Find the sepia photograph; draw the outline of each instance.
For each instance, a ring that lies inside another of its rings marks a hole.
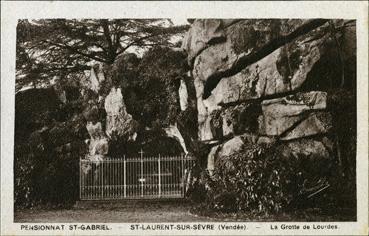
[[[7,168],[13,174],[7,177],[2,174],[2,181],[12,182],[11,220],[22,233],[76,234],[78,230],[91,234],[106,234],[119,231],[112,223],[124,224],[129,234],[170,232],[208,234],[249,234],[253,228],[245,223],[267,223],[268,230],[279,230],[279,234],[293,230],[313,229],[331,233],[344,227],[338,223],[357,223],[360,198],[357,191],[368,186],[358,183],[358,166],[364,155],[359,155],[358,135],[360,112],[358,104],[358,91],[363,84],[358,81],[358,22],[356,18],[297,17],[196,17],[126,17],[120,17],[26,17],[16,19],[14,45],[14,73],[12,80],[14,123],[11,138],[13,155],[7,157],[13,164]]]
[[[123,222],[144,218],[150,221],[197,220],[196,216],[208,216],[215,220],[356,221],[356,20],[328,19],[190,19],[185,22],[167,19],[23,19],[18,21],[17,32],[14,163],[14,197],[15,221],[32,221],[44,217],[43,221],[77,220],[69,217],[75,213],[82,222],[93,220]],[[152,206],[151,201],[139,202],[138,206],[108,217],[102,212],[111,210],[94,206],[84,210],[62,210],[77,203],[82,207],[95,200],[111,203],[125,200],[147,200],[164,200]],[[166,206],[174,199],[186,199],[183,203]],[[158,206],[165,208],[161,216]],[[97,216],[94,211],[103,211]]]

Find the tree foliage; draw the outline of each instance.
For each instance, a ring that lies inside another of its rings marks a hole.
[[[41,20],[19,20],[17,28],[17,55],[16,59],[17,79],[17,85],[21,85],[46,81],[56,75],[63,77],[73,78],[83,74],[83,71],[89,69],[89,65],[96,62],[112,65],[120,55],[128,51],[141,51],[154,46],[168,46],[173,44],[173,37],[184,32],[189,26],[174,26],[170,20],[162,19],[43,19]]]

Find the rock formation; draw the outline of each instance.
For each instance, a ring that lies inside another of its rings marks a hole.
[[[180,144],[182,148],[184,153],[187,154],[188,154],[188,151],[184,140],[182,136],[182,135],[178,129],[177,124],[173,125],[168,126],[170,127],[164,128],[164,129],[168,137],[173,138],[175,138]]]
[[[178,92],[180,100],[180,107],[182,111],[185,111],[187,109],[188,105],[188,93],[185,81],[182,79],[181,78],[179,90]]]
[[[134,129],[134,122],[131,115],[127,113],[121,91],[121,89],[113,87],[108,95],[105,99],[104,107],[107,115],[106,120],[106,133],[110,139],[117,137],[128,136],[128,140],[134,140],[137,135]]]
[[[349,21],[338,20],[330,21],[321,19],[305,20],[285,19],[241,20],[200,19],[194,21],[184,40],[182,47],[188,54],[188,64],[190,65],[196,91],[198,118],[198,139],[204,143],[215,142],[220,143],[209,150],[207,168],[212,172],[217,158],[222,158],[235,152],[248,143],[274,143],[276,139],[285,149],[285,156],[302,156],[326,159],[332,158],[333,147],[330,133],[332,129],[332,116],[327,105],[327,84],[340,84],[335,73],[331,71],[340,71],[343,63],[347,70],[355,71],[353,65],[349,63],[356,53],[354,44],[355,24]],[[341,61],[337,62],[340,54]]]
[[[89,77],[83,81],[83,87],[82,92],[85,98],[85,107],[83,114],[87,122],[86,127],[91,138],[87,142],[89,145],[89,152],[86,157],[92,160],[100,160],[112,153],[116,156],[122,156],[127,154],[127,148],[131,149],[128,153],[132,154],[132,150],[138,146],[145,149],[145,145],[152,145],[153,141],[163,142],[163,137],[153,139],[152,135],[155,131],[150,129],[146,130],[139,122],[134,120],[131,114],[128,114],[121,87],[118,85],[114,85],[110,77],[117,69],[117,63],[112,66],[95,66],[91,69]],[[179,144],[178,146],[182,147],[184,153],[188,153],[185,142],[176,124],[169,124],[169,127],[163,127],[162,131],[157,134],[158,136],[163,135],[171,139]],[[188,106],[188,94],[185,82],[182,80],[176,96],[180,101],[181,109],[186,110]]]

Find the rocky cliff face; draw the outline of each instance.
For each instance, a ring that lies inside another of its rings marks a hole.
[[[125,105],[122,94],[121,89],[113,87],[108,95],[105,99],[104,107],[107,115],[106,120],[106,133],[109,138],[113,139],[117,137],[127,136],[129,140],[134,140],[137,135],[134,129],[135,123],[131,115],[127,113]]]
[[[167,149],[161,145],[164,143],[172,146],[170,153],[178,153],[178,149],[182,148],[182,152],[187,154],[188,152],[184,139],[175,122],[169,124],[162,127],[148,127],[139,121],[134,119],[132,115],[128,113],[127,107],[121,87],[117,81],[113,82],[122,75],[119,68],[121,61],[110,66],[96,66],[91,69],[90,74],[83,82],[82,95],[83,93],[85,108],[83,114],[87,122],[86,127],[90,136],[89,140],[85,141],[89,144],[89,151],[87,158],[94,160],[100,160],[107,156],[111,156],[136,155],[138,150],[142,149],[152,155],[157,152],[153,152],[152,148],[157,148],[159,153],[161,153],[160,148]],[[188,106],[188,92],[184,80],[181,80],[177,91],[173,91],[173,97],[179,100],[178,106],[184,113]],[[136,103],[136,108],[142,115],[146,108],[150,108],[149,104],[142,104]],[[155,115],[153,110],[150,115]],[[173,146],[174,142],[178,144]],[[145,97],[145,94],[140,95]],[[132,100],[130,105],[132,106]]]
[[[347,71],[355,71],[355,63],[351,63],[356,54],[355,39],[355,23],[341,20],[330,21],[321,19],[307,20],[268,19],[262,20],[236,20],[200,19],[194,21],[181,47],[188,53],[188,64],[190,65],[196,91],[198,118],[198,139],[204,143],[215,142],[220,144],[211,148],[208,158],[208,169],[213,170],[215,160],[235,152],[248,143],[277,143],[285,148],[286,156],[307,157],[315,156],[324,159],[331,159],[333,151],[332,131],[332,116],[327,110],[327,91],[343,83],[350,84],[348,80],[342,82],[342,66]]]
[[[100,160],[108,155],[109,151],[109,142],[112,140],[123,139],[127,141],[129,140],[133,140],[137,137],[136,128],[136,124],[131,115],[127,113],[121,89],[112,84],[111,78],[105,76],[103,67],[102,65],[91,68],[90,75],[83,83],[82,94],[84,95],[85,105],[84,116],[87,122],[86,127],[90,136],[89,142],[89,152],[87,156],[89,159],[96,160]]]

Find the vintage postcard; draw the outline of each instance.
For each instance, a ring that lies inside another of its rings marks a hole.
[[[4,1],[1,7],[1,235],[368,235],[368,2],[293,1],[194,2],[46,1],[15,2]]]

